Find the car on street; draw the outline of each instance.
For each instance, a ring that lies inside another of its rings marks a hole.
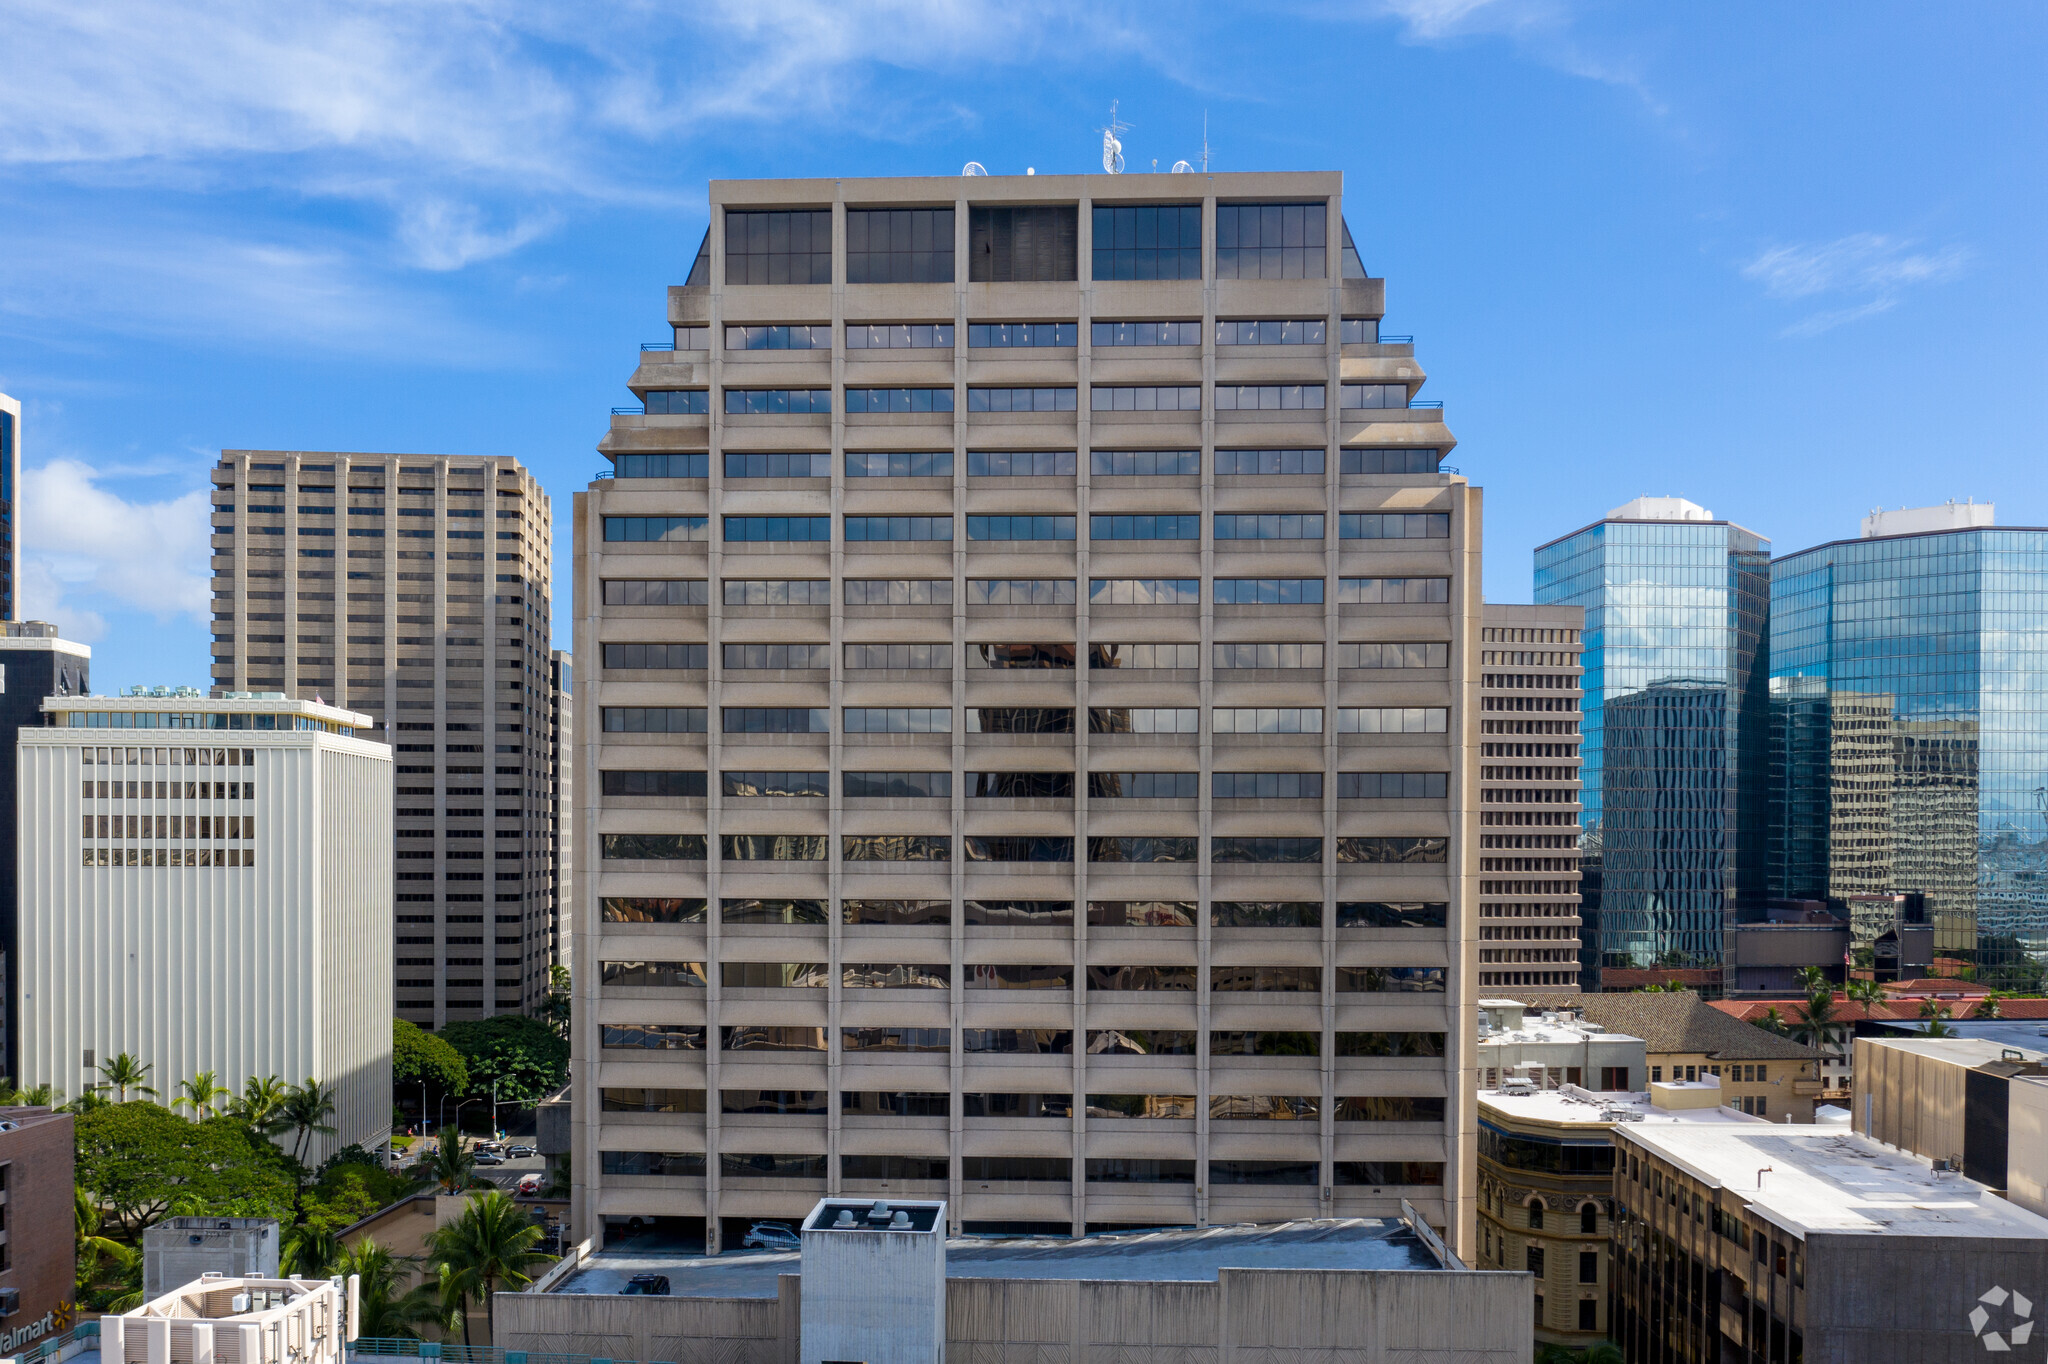
[[[755,1248],[777,1251],[795,1251],[801,1249],[801,1241],[797,1234],[785,1224],[772,1222],[756,1222],[752,1226],[742,1240],[743,1248]]]
[[[671,1294],[670,1280],[664,1275],[649,1273],[643,1273],[632,1276],[622,1291],[623,1295],[633,1296],[646,1295],[666,1296]]]
[[[497,1166],[505,1163],[505,1157],[495,1152],[479,1149],[474,1155],[475,1164],[482,1166]]]
[[[541,1193],[544,1183],[543,1177],[538,1173],[528,1173],[518,1180],[515,1192],[521,1196],[537,1196]]]
[[[514,1144],[507,1148],[505,1154],[510,1158],[516,1159],[533,1157],[538,1154],[537,1149],[531,1145],[521,1144]]]

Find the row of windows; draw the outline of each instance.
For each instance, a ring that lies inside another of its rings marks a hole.
[[[719,1051],[829,1052],[833,1030],[824,1027],[728,1025],[718,1028]],[[1311,1031],[1209,1031],[1209,1056],[1322,1056],[1323,1034]],[[611,1050],[707,1050],[710,1031],[704,1025],[612,1024],[602,1026],[602,1047]],[[1339,1098],[1333,1106],[1338,1121],[1442,1122],[1445,1101],[1439,1097],[1383,1096]],[[1184,1030],[1129,1033],[1115,1029],[1089,1032],[1089,1055],[1199,1056],[1197,1032]],[[950,1031],[942,1028],[897,1029],[841,1028],[842,1051],[950,1052]],[[962,1116],[1071,1117],[1069,1093],[992,1094],[964,1093]],[[906,1116],[947,1116],[947,1092],[913,1092],[903,1095],[845,1092],[843,1112]],[[757,1107],[759,1092],[726,1090],[726,1112],[800,1111]],[[1032,1040],[1033,1054],[1073,1054],[1070,1031]],[[1016,1030],[966,1029],[968,1042],[991,1040],[976,1035]],[[1010,1049],[967,1045],[969,1055]]]
[[[82,867],[136,866],[149,867],[255,867],[256,861],[255,849],[100,847],[81,848]]]
[[[1316,279],[1327,277],[1328,204],[1218,204],[1215,210],[1215,278]],[[1091,217],[1091,277],[1097,280],[1199,280],[1202,276],[1202,210],[1199,204],[1096,206]],[[969,282],[1064,282],[1078,279],[1078,205],[968,208]],[[955,282],[954,208],[847,209],[845,213],[846,283]],[[832,283],[832,210],[818,210],[724,211],[727,285]],[[1348,279],[1366,277],[1347,227],[1341,229],[1341,276]],[[708,286],[708,236],[687,283]]]
[[[1213,533],[1216,540],[1323,540],[1326,518],[1319,513],[1214,513]],[[1091,538],[1098,540],[1200,540],[1201,514],[1180,513],[1092,515],[1089,519]],[[1338,518],[1341,539],[1430,539],[1450,536],[1450,513],[1341,513]],[[847,543],[951,541],[954,525],[952,516],[882,516],[844,515],[844,537]],[[1070,515],[1018,515],[971,515],[966,518],[969,541],[1015,542],[1076,539],[1077,517]],[[724,516],[724,540],[730,543],[769,542],[830,543],[830,516]],[[710,518],[702,516],[604,516],[603,535],[606,542],[704,543],[709,541]]]
[[[989,1156],[962,1156],[959,1177],[963,1183],[1018,1182],[1072,1182],[1072,1162],[1064,1158]],[[848,1154],[838,1157],[843,1181],[948,1181],[950,1166],[948,1158]],[[1115,1157],[1085,1159],[1085,1182],[1196,1184],[1194,1160]],[[1322,1182],[1319,1162],[1209,1160],[1206,1181],[1211,1184],[1316,1185]],[[1348,1186],[1437,1186],[1443,1183],[1441,1162],[1336,1162],[1332,1166],[1331,1182]],[[725,1153],[720,1158],[721,1175],[727,1178],[788,1178],[826,1180],[826,1156]],[[704,1154],[606,1151],[603,1174],[702,1177],[707,1170]]]
[[[1447,862],[1447,839],[1430,836],[1369,836],[1336,838],[1336,862],[1355,865],[1438,865]],[[1087,861],[1094,863],[1194,863],[1200,861],[1200,839],[1195,836],[1090,836],[1086,841]],[[1323,863],[1325,846],[1321,838],[1211,836],[1210,861],[1217,863]],[[718,837],[722,861],[829,861],[830,837],[820,834],[728,834]],[[1075,840],[1072,836],[967,836],[962,839],[963,860],[974,862],[1074,862]],[[843,860],[951,861],[950,835],[935,835],[844,835],[841,854]],[[603,834],[601,855],[608,860],[707,860],[709,844],[702,834]]]
[[[1075,1035],[1068,1029],[1014,1028],[964,1028],[958,1031],[962,1052],[977,1055],[1072,1055]],[[1103,1029],[1085,1032],[1085,1048],[1088,1055],[1197,1056],[1200,1034],[1190,1030]],[[1327,1053],[1333,1057],[1442,1058],[1445,1036],[1442,1032],[1339,1032],[1332,1033]],[[883,1025],[840,1029],[841,1051],[900,1053],[949,1053],[952,1049],[953,1030],[945,1028]],[[706,1049],[707,1031],[704,1025],[652,1023],[603,1025],[602,1044],[605,1048],[662,1051],[701,1051]],[[1317,1036],[1316,1051],[1299,1053],[1321,1055],[1324,1046]]]
[[[1323,475],[1326,453],[1319,448],[1217,449],[1213,469],[1218,476]],[[1199,476],[1201,461],[1198,450],[1097,450],[1090,451],[1091,475],[1108,477]],[[1040,450],[1036,451],[968,451],[969,477],[1074,477],[1077,466],[1076,451]],[[953,477],[956,463],[953,451],[861,452],[844,454],[846,477]],[[827,452],[778,453],[727,453],[723,460],[724,478],[830,478],[832,457]],[[1345,448],[1340,451],[1340,471],[1347,474],[1436,472],[1440,463],[1439,449]],[[615,475],[620,478],[708,478],[711,463],[708,452],[615,455]]]
[[[82,784],[82,798],[87,799],[121,799],[252,800],[256,798],[253,782],[157,782],[126,780],[86,779]]]
[[[1321,670],[1324,666],[1325,646],[1318,643],[1217,643],[1211,649],[1215,669]],[[864,643],[843,645],[845,667],[857,670],[951,670],[953,645],[943,643]],[[1200,669],[1200,645],[1191,643],[1089,644],[1085,650],[1090,669]],[[992,644],[963,645],[968,667],[1025,670],[1073,670],[1082,654],[1072,643]],[[1364,669],[1447,667],[1448,642],[1373,642],[1336,645],[1338,667]],[[605,643],[602,656],[605,668],[704,670],[708,665],[709,645],[696,643]],[[730,670],[771,669],[828,669],[832,663],[828,644],[727,644],[722,651],[723,667]]]
[[[1326,318],[1219,320],[1215,326],[1218,346],[1290,345],[1323,345],[1327,337]],[[1092,321],[1091,344],[1097,347],[1192,347],[1202,345],[1202,324],[1196,320],[1171,321]],[[1078,324],[1073,322],[970,323],[967,328],[969,349],[1073,348],[1078,342]],[[954,349],[956,331],[953,323],[866,324],[846,323],[845,332],[847,349]],[[724,346],[730,351],[831,349],[831,327],[823,324],[727,325]],[[1367,344],[1379,341],[1378,318],[1341,318],[1340,335],[1342,344]],[[678,350],[708,349],[708,327],[676,327]]]
[[[101,815],[86,814],[81,816],[81,836],[86,839],[251,839],[256,837],[256,817],[252,815],[213,816],[209,815]]]
[[[1090,385],[1092,411],[1202,411],[1200,385],[1096,385]],[[951,387],[846,387],[844,411],[850,414],[954,412],[956,391]],[[1213,389],[1217,411],[1288,410],[1323,410],[1326,404],[1325,384],[1217,385]],[[1078,391],[1072,386],[998,387],[969,386],[966,410],[971,413],[1075,412]],[[831,389],[725,389],[722,409],[729,415],[830,414]],[[1340,409],[1400,409],[1410,407],[1410,390],[1407,384],[1344,383],[1340,387]],[[641,411],[647,415],[703,415],[709,412],[709,390],[647,390]],[[250,509],[283,513],[281,507]]]
[[[1085,903],[1083,920],[1096,927],[1192,928],[1201,922],[1200,905],[1194,901],[1091,901]],[[967,900],[963,901],[961,919],[966,926],[1072,926],[1076,921],[1076,904],[1070,900]],[[1440,929],[1447,925],[1447,905],[1443,902],[1372,902],[1336,902],[1333,921],[1337,927]],[[883,900],[854,898],[841,900],[840,921],[855,926],[946,926],[954,920],[950,900]],[[1273,927],[1319,929],[1324,912],[1319,902],[1216,902],[1210,906],[1209,921],[1213,927]],[[708,922],[705,898],[604,897],[600,903],[603,922],[696,925]],[[719,899],[721,923],[829,924],[828,901],[817,899]],[[1188,1034],[1183,1053],[1193,1055],[1192,1034]],[[1155,1032],[1153,1051],[1165,1050]],[[1128,1044],[1124,1051],[1145,1050]]]
[[[953,973],[949,963],[844,963],[836,969],[823,962],[729,962],[718,963],[718,979],[724,989],[827,988],[836,981],[843,989],[950,989]],[[1043,964],[969,964],[960,971],[965,988],[1072,990],[1078,977],[1089,991],[1197,992],[1201,969],[1191,965],[1089,965],[1078,971],[1068,963]],[[1209,967],[1208,980],[1211,993],[1238,992],[1320,994],[1324,987],[1324,967],[1232,965]],[[1337,967],[1331,968],[1335,993],[1442,994],[1449,974],[1443,967]],[[604,986],[619,988],[705,988],[709,978],[703,961],[602,961],[598,978]]]
[[[1219,799],[1321,799],[1325,785],[1321,772],[1212,772],[1211,795]],[[1337,792],[1339,799],[1441,799],[1447,796],[1449,774],[1429,772],[1339,772]],[[842,794],[849,798],[951,798],[953,777],[949,771],[843,771]],[[1196,772],[1091,772],[1086,775],[1090,798],[1196,799],[1200,774]],[[1071,799],[1075,792],[1075,775],[1067,772],[968,772],[965,794],[972,798],[1026,798]],[[701,798],[707,795],[707,774],[699,770],[641,770],[606,770],[602,775],[604,795],[682,798]],[[828,772],[739,770],[721,772],[722,795],[729,797],[826,797]]]
[[[1087,721],[1090,734],[1199,734],[1200,710],[1193,707],[1089,707]],[[1318,707],[1216,707],[1211,712],[1213,734],[1312,734],[1324,732],[1324,711]],[[1070,707],[967,707],[966,733],[1075,734],[1075,710]],[[1339,707],[1335,733],[1446,733],[1448,709],[1439,707]],[[842,708],[842,733],[952,733],[951,707],[846,707]],[[829,710],[821,707],[723,707],[721,713],[722,733],[775,733],[830,734]],[[707,711],[705,707],[602,707],[603,731],[613,733],[706,733]]]
[[[954,584],[948,579],[848,579],[843,582],[846,606],[952,605]],[[1195,605],[1201,603],[1200,579],[1094,579],[1089,580],[1089,601],[1107,605]],[[1074,605],[1077,599],[1077,583],[1071,579],[967,579],[967,601],[975,605]],[[1338,604],[1426,604],[1448,602],[1448,578],[1343,578],[1339,580]],[[601,584],[607,606],[707,606],[710,597],[707,579],[612,579]],[[1214,579],[1214,601],[1225,605],[1323,604],[1325,580],[1315,579]],[[830,606],[831,580],[728,580],[723,581],[723,603],[737,606]]]

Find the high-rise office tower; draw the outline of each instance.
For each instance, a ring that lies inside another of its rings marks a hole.
[[[1584,614],[1577,606],[1485,605],[1481,638],[1479,968],[1480,989],[1579,990],[1583,949],[1579,894],[1580,657]]]
[[[214,687],[217,694],[275,691],[367,713],[396,758],[395,979],[398,1015],[423,1026],[534,1008],[547,988],[554,882],[549,586],[551,531],[549,500],[525,469],[509,458],[230,450],[213,473]]]
[[[944,1197],[965,1229],[1098,1227],[1391,1212],[1406,1197],[1462,1246],[1472,1235],[1478,789],[1479,491],[1438,465],[1451,440],[1407,339],[1380,336],[1384,282],[1366,276],[1342,219],[1340,176],[1316,174],[713,182],[711,229],[685,284],[668,292],[674,347],[647,348],[602,448],[616,473],[577,498],[578,805],[575,1225],[614,1238],[638,1220],[731,1242],[758,1217],[796,1218],[826,1192]]]
[[[573,741],[573,660],[569,651],[553,650],[551,658],[552,734],[552,766],[555,808],[553,847],[553,892],[549,930],[550,962],[570,967],[571,930],[569,913],[573,891],[574,770],[575,752]]]
[[[1712,995],[1723,987],[1725,932],[1738,902],[1761,901],[1764,889],[1767,712],[1764,637],[1769,594],[1769,544],[1761,537],[1681,498],[1642,497],[1613,510],[1602,520],[1535,550],[1535,595],[1538,603],[1584,608],[1583,805],[1586,916],[1600,976],[1585,988],[1628,989],[1675,979]]]
[[[21,544],[17,503],[20,478],[21,416],[20,402],[0,392],[0,621],[18,620],[19,604],[18,595],[21,576]]]
[[[2040,959],[2048,947],[2048,647],[2048,528],[1995,528],[1991,504],[1954,504],[1872,514],[1858,539],[1832,542],[1779,558],[1771,566],[1772,882],[1778,897],[1845,901],[1853,896],[1918,895],[1934,931],[1934,954],[1977,967],[1979,981],[2032,990],[2041,988]]]

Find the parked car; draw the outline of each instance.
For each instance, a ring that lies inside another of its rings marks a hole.
[[[485,1141],[476,1143],[473,1149],[478,1153],[488,1152],[494,1154],[503,1154],[503,1144],[497,1141]]]
[[[537,1149],[531,1145],[523,1144],[514,1144],[507,1148],[505,1153],[510,1159],[529,1158],[538,1155]]]
[[[743,1238],[743,1248],[756,1248],[778,1251],[795,1251],[801,1249],[801,1241],[795,1231],[785,1224],[770,1222],[756,1222]]]
[[[671,1293],[670,1280],[664,1275],[649,1273],[641,1273],[633,1276],[621,1292],[626,1296],[647,1295],[667,1296]]]
[[[505,1163],[505,1157],[496,1152],[480,1149],[474,1153],[475,1164],[479,1166],[497,1166]]]

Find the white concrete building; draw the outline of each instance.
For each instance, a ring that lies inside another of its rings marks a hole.
[[[307,1157],[313,1164],[347,1143],[382,1143],[390,1128],[392,774],[389,746],[356,737],[366,716],[277,694],[235,693],[212,699],[160,689],[149,695],[50,698],[43,703],[49,726],[22,730],[19,737],[21,1083],[49,1082],[71,1098],[100,1080],[97,1065],[124,1051],[150,1064],[149,1083],[168,1100],[180,1081],[203,1070],[238,1092],[247,1077],[274,1075],[293,1085],[314,1078],[338,1088],[334,1136],[315,1138]]]
[[[1479,1002],[1478,1080],[1483,1089],[1497,1089],[1505,1082],[1525,1079],[1536,1090],[1555,1090],[1567,1084],[1598,1092],[1642,1092],[1650,1082],[1644,1040],[1594,1023],[1570,1009],[1544,1010],[1530,1018],[1530,1008],[1515,1000],[1482,998]]]

